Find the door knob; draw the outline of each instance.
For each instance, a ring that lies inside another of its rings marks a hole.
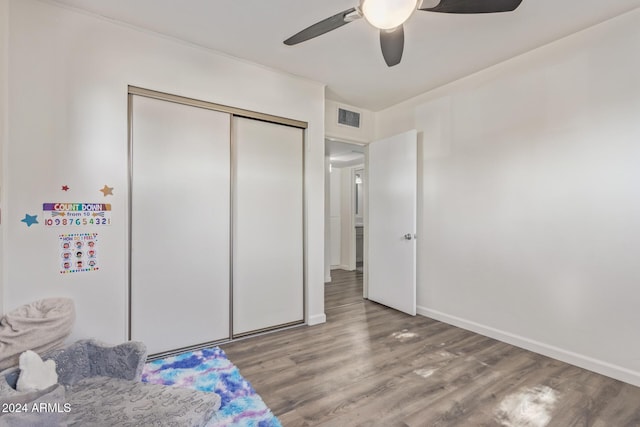
[[[408,233],[404,235],[404,238],[407,240],[412,240],[413,236],[411,233]]]

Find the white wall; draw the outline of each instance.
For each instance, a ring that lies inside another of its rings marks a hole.
[[[9,87],[8,103],[11,120],[5,145],[6,164],[4,196],[6,201],[3,219],[6,224],[4,263],[7,268],[3,308],[9,309],[32,300],[49,296],[72,296],[77,304],[77,322],[72,338],[93,336],[109,342],[117,342],[126,338],[128,269],[127,240],[128,201],[127,186],[127,84],[309,122],[306,138],[306,240],[307,317],[310,324],[324,321],[323,281],[324,261],[324,87],[320,84],[285,75],[163,37],[116,24],[99,18],[33,0],[10,0]],[[26,213],[42,215],[42,202],[110,202],[113,208],[112,227],[82,230],[44,227],[41,222],[29,228],[20,221]],[[98,231],[100,241],[100,272],[64,275],[58,273],[57,234],[76,231]],[[114,195],[106,198],[98,191],[106,184],[114,188]],[[185,219],[199,220],[201,212],[185,212]],[[59,189],[65,184],[72,188],[67,194]],[[158,239],[163,239],[163,230],[158,230]]]
[[[356,219],[353,214],[354,208],[354,191],[353,176],[354,170],[361,169],[364,165],[355,165],[357,166],[333,167],[330,179],[330,218],[331,240],[331,268],[347,270],[354,270],[356,261],[355,256],[355,223]]]
[[[345,167],[339,169],[341,177],[340,182],[341,187],[340,192],[340,202],[341,230],[340,234],[341,240],[341,254],[340,263],[342,269],[351,271],[355,269],[355,222],[353,204],[354,194],[353,190],[352,177],[353,171],[356,167]]]
[[[349,142],[367,143],[372,142],[374,130],[374,121],[375,115],[370,111],[331,100],[326,100],[325,105],[325,127],[326,137],[342,141]],[[361,113],[360,128],[356,128],[339,124],[337,121],[337,114],[338,108],[341,108]]]
[[[341,263],[341,195],[342,177],[341,169],[337,168],[333,168],[330,174],[330,200],[329,204],[330,208],[330,232],[331,250],[330,252],[331,268],[339,268]]]
[[[355,247],[355,229],[356,219],[353,214],[354,210],[354,171],[364,168],[361,164],[360,165],[340,167],[333,167],[330,179],[330,198],[329,205],[330,251],[331,269],[353,270],[356,268]]]
[[[331,181],[330,172],[331,167],[330,162],[330,156],[325,154],[325,195],[324,193],[325,207],[324,242],[324,282],[326,283],[331,282],[331,243],[332,245],[331,232],[330,207],[331,186],[330,185]]]
[[[640,121],[640,9],[622,16],[396,106],[377,114],[377,139],[415,127],[422,133],[422,182],[419,250],[418,303],[421,314],[465,327],[640,386],[640,342],[637,331],[640,323],[640,262]]]
[[[4,255],[5,230],[4,223],[6,214],[5,205],[4,176],[6,169],[3,156],[5,144],[8,137],[7,121],[8,85],[8,50],[9,20],[9,0],[0,0],[0,237],[2,240],[0,243],[0,314],[3,314],[3,285],[5,281],[5,270],[3,267]]]

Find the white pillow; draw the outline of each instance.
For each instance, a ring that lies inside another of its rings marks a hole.
[[[38,354],[30,350],[21,354],[19,358],[19,366],[21,371],[17,381],[16,387],[17,391],[24,392],[28,391],[41,390],[45,389],[57,383],[58,377],[56,370],[56,365],[54,360],[43,361]]]

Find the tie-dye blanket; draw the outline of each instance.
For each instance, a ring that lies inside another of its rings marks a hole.
[[[192,388],[203,391],[218,393],[221,398],[221,407],[209,426],[270,427],[282,427],[280,422],[272,413],[248,381],[243,378],[235,365],[229,361],[222,349],[215,347],[213,348],[190,352],[150,362],[145,365],[142,376],[142,382]]]

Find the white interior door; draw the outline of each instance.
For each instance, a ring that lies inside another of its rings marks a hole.
[[[234,116],[233,123],[235,192],[234,196],[233,237],[233,334],[238,335],[286,324],[303,321],[303,133],[301,129]]]
[[[374,301],[412,315],[416,315],[416,243],[415,239],[417,207],[417,132],[413,130],[408,132],[371,143],[368,147],[368,276],[368,298]]]
[[[222,339],[229,337],[230,192],[230,114],[134,95],[132,101],[132,160],[131,287],[131,338],[145,342],[150,354],[154,354]]]

